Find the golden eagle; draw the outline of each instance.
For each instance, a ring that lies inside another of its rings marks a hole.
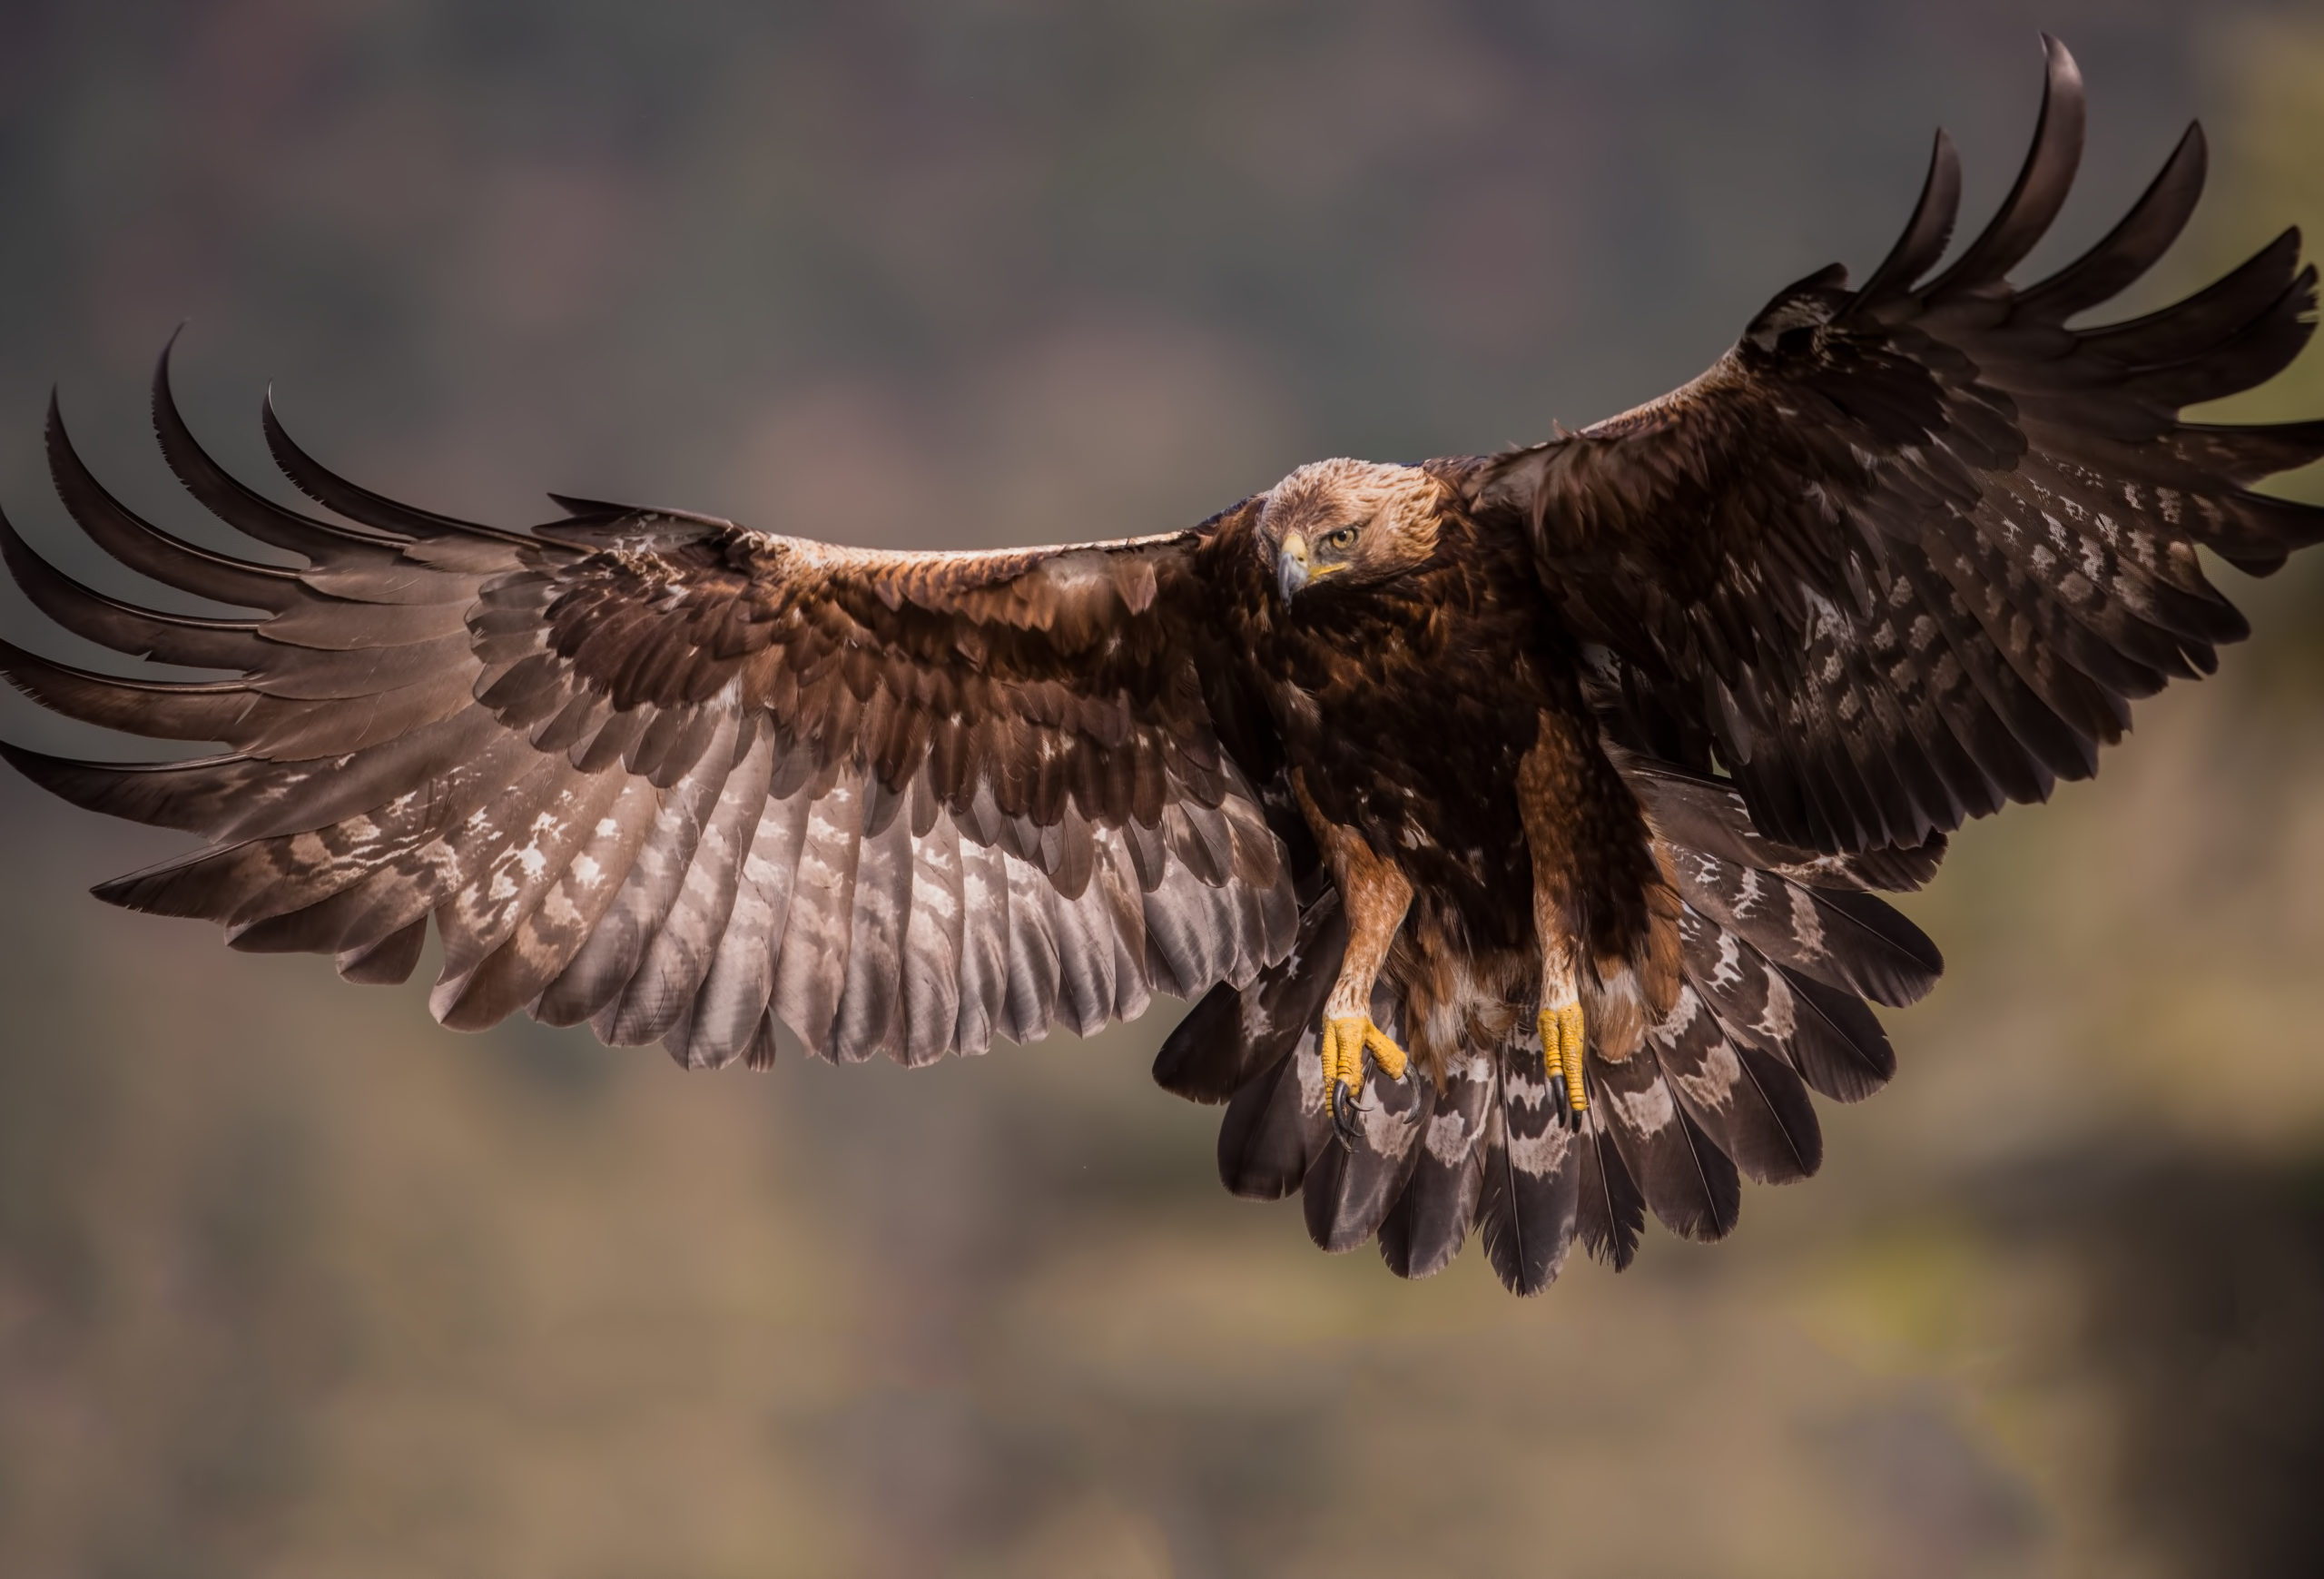
[[[697,515],[558,498],[566,519],[510,531],[399,504],[326,471],[264,413],[272,455],[332,519],[284,508],[225,474],[197,444],[156,373],[159,445],[197,501],[303,568],[223,557],[149,525],[95,482],[50,412],[54,482],[79,528],[132,570],[249,616],[158,614],[83,588],[4,532],[15,580],[58,625],[127,655],[234,677],[180,681],[92,674],[5,646],[6,674],[41,704],[81,720],[224,753],[132,766],[6,750],[18,770],[78,805],[202,835],[200,852],[98,888],[113,903],[224,923],[237,949],[329,952],[353,982],[405,980],[433,918],[445,956],[429,1007],[447,1025],[482,1028],[517,1010],[703,1067],[773,1060],[781,1025],[823,1059],[928,1061],[1140,1015],[1157,992],[1197,1001],[1156,1062],[1166,1089],[1226,1107],[1218,1162],[1238,1195],[1302,1194],[1315,1242],[1340,1250],[1373,1238],[1400,1276],[1443,1268],[1473,1227],[1512,1289],[1543,1288],[1575,1242],[1625,1265],[1649,1210],[1682,1236],[1717,1239],[1737,1220],[1739,1175],[1781,1182],[1815,1172],[1821,1145],[1808,1091],[1850,1102],[1884,1084],[1895,1058],[1866,1002],[1909,1004],[1939,975],[1936,949],[1873,893],[1920,885],[1960,824],[2092,773],[2136,698],[2204,672],[2248,627],[2203,576],[2199,548],[2257,574],[2324,536],[2324,511],[2249,491],[2256,480],[2324,456],[2324,425],[2191,425],[2178,412],[2270,379],[2307,342],[2316,291],[2293,232],[2178,305],[2100,328],[2070,325],[2145,273],[2189,220],[2205,170],[2196,127],[2116,228],[2037,285],[2007,279],[2058,214],[2083,139],[2083,90],[2072,57],[2053,40],[2034,148],[1996,217],[1942,272],[1960,182],[1942,133],[1905,234],[1858,289],[1837,265],[1782,291],[1706,374],[1652,404],[1529,449],[1407,465],[1322,460],[1185,531],[997,554],[869,552],[773,535]]]

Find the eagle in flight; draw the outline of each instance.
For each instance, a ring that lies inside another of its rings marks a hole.
[[[1941,972],[1932,942],[1876,895],[1928,881],[1955,827],[2092,773],[2139,697],[2205,672],[2249,627],[2204,576],[2199,548],[2258,575],[2324,536],[2324,511],[2250,491],[2255,481],[2324,457],[2324,427],[2188,424],[2180,410],[2266,381],[2309,340],[2317,291],[2292,231],[2199,294],[2128,321],[2073,327],[2151,268],[2191,217],[2206,166],[2199,127],[2103,240],[2039,284],[2008,279],[2060,212],[2083,142],[2083,94],[2073,58],[2047,39],[2047,86],[2031,153],[1995,218],[1944,269],[1960,173],[1942,133],[1905,233],[1858,288],[1831,266],[1779,292],[1707,373],[1659,400],[1530,448],[1407,465],[1325,459],[1184,531],[1004,553],[878,552],[775,535],[704,516],[558,497],[565,519],[512,531],[397,503],[325,470],[264,413],[272,456],[329,517],[289,508],[229,476],[196,444],[158,370],[153,410],[162,454],[196,501],[300,566],[222,556],[151,526],[99,486],[50,411],[54,483],[79,528],[133,571],[248,615],[199,618],[148,610],[77,586],[0,524],[8,566],[30,601],[65,629],[133,656],[228,678],[117,677],[0,646],[14,684],[57,713],[157,740],[223,743],[222,754],[128,765],[5,749],[18,771],[80,806],[201,835],[199,852],[97,888],[113,903],[222,923],[240,950],[328,952],[350,981],[403,982],[434,920],[444,958],[429,1008],[446,1025],[479,1029],[518,1010],[703,1068],[774,1060],[782,1026],[816,1057],[912,1063],[1139,1016],[1157,992],[1195,1002],[1154,1067],[1166,1090],[1225,1107],[1217,1160],[1236,1194],[1302,1198],[1311,1236],[1334,1251],[1372,1240],[1402,1277],[1444,1268],[1473,1229],[1511,1289],[1544,1288],[1575,1243],[1625,1266],[1649,1211],[1681,1236],[1716,1239],[1737,1221],[1739,1178],[1790,1181],[1819,1166],[1816,1094],[1853,1102],[1882,1086],[1896,1061],[1867,1002],[1910,1004]]]

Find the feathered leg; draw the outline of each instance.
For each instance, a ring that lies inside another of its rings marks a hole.
[[[1589,1104],[1584,1076],[1586,1033],[1577,969],[1576,898],[1570,854],[1571,833],[1560,816],[1562,761],[1552,723],[1545,717],[1541,736],[1519,764],[1518,799],[1533,871],[1533,917],[1542,959],[1538,1021],[1543,1073],[1549,1084],[1552,1108],[1562,1124],[1577,1129]]]
[[[1590,721],[1543,711],[1535,742],[1518,764],[1517,798],[1533,873],[1533,918],[1541,957],[1538,1018],[1543,1071],[1562,1122],[1576,1130],[1589,1106],[1585,1053],[1609,1063],[1636,1055],[1645,1031],[1672,1010],[1680,980],[1679,898],[1640,802],[1605,755]]]
[[[1304,813],[1322,849],[1347,918],[1348,940],[1339,975],[1325,1000],[1320,1047],[1324,1097],[1342,1140],[1353,1146],[1356,1137],[1355,1100],[1361,1092],[1366,1052],[1387,1079],[1403,1080],[1410,1062],[1404,1051],[1374,1022],[1369,1012],[1373,988],[1413,896],[1410,883],[1393,863],[1377,854],[1356,830],[1334,824],[1323,816],[1295,771],[1292,780]]]

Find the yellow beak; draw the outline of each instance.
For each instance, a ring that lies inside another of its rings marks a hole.
[[[1287,605],[1311,578],[1307,543],[1301,534],[1294,532],[1286,535],[1279,550],[1276,567],[1279,593]]]

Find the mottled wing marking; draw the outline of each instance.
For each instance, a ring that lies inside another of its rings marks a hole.
[[[2208,290],[2138,320],[2083,330],[2067,324],[2144,274],[2184,226],[2202,184],[2206,153],[2192,128],[2129,215],[2083,257],[2040,283],[2018,288],[2005,279],[2055,218],[2080,158],[2083,95],[2073,61],[2052,40],[2043,115],[2016,188],[1953,267],[1925,281],[1950,234],[1959,195],[1957,160],[1941,134],[1918,209],[1892,255],[1853,293],[1837,265],[1778,293],[1715,367],[1681,390],[1590,429],[1473,464],[1466,483],[1478,517],[1531,535],[1542,586],[1563,624],[1603,654],[1625,736],[1667,760],[1729,771],[1766,833],[1813,852],[1918,847],[1965,821],[2094,772],[2098,750],[2127,728],[2130,702],[2215,667],[2217,648],[2249,634],[2241,617],[2203,577],[2198,545],[2257,575],[2324,536],[2324,510],[2250,491],[2264,477],[2324,458],[2324,423],[2215,427],[2179,421],[2181,408],[2257,386],[2288,365],[2312,332],[2316,278],[2290,232]]]
[[[78,763],[9,749],[24,772],[83,805],[205,835],[208,848],[100,889],[118,903],[226,923],[238,948],[331,952],[351,980],[399,981],[414,967],[431,916],[446,947],[430,1008],[449,1025],[479,1028],[520,1009],[623,1045],[659,1041],[690,1067],[772,1058],[777,1021],[822,1057],[917,1061],[1138,1014],[1153,994],[1246,986],[1289,951],[1299,917],[1283,854],[1236,749],[1273,774],[1272,737],[1221,735],[1209,704],[1244,682],[1223,661],[1194,553],[1205,531],[1244,529],[1249,511],[1170,536],[984,555],[881,554],[754,533],[707,518],[570,500],[571,519],[517,534],[412,509],[338,479],[295,448],[268,410],[268,439],[291,479],[345,521],[292,512],[234,481],[199,448],[171,400],[166,355],[155,380],[156,421],[165,456],[195,498],[239,531],[305,559],[300,569],[241,562],[173,538],[128,511],[89,476],[52,411],[51,470],[74,521],[114,558],[169,586],[261,612],[253,619],[167,616],[97,595],[56,572],[0,521],[0,549],[32,599],[66,628],[140,657],[233,672],[225,681],[171,682],[91,674],[6,647],[0,659],[17,686],[58,712],[153,738],[223,741],[224,755],[151,766]]]

